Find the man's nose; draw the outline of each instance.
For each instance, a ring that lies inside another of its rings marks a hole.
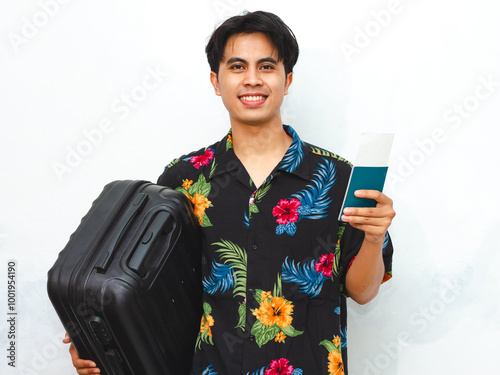
[[[257,86],[262,84],[262,81],[259,70],[256,68],[249,68],[245,74],[244,84],[247,85],[253,86]]]

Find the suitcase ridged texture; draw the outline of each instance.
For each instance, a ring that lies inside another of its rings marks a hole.
[[[180,375],[189,373],[196,337],[199,331],[201,312],[201,234],[189,200],[182,193],[144,181],[116,181],[107,185],[82,220],[48,274],[48,292],[52,303],[81,358],[94,360],[104,375],[156,375],[173,374]]]

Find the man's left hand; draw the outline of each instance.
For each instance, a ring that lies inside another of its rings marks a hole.
[[[351,207],[345,208],[341,219],[356,228],[365,232],[365,240],[374,243],[383,243],[385,239],[385,235],[396,214],[393,208],[393,201],[388,197],[382,193],[376,190],[357,190],[355,193],[355,197],[373,199],[377,202],[376,207],[372,208],[363,208]]]

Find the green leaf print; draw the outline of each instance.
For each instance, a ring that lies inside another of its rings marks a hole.
[[[184,187],[180,186],[176,188],[175,189],[175,190],[180,192],[184,194],[187,194],[188,193],[188,189],[187,191]]]
[[[253,213],[254,214],[259,212],[259,210],[257,204],[260,203],[260,202],[270,189],[271,185],[271,179],[269,179],[257,189],[253,196],[253,202],[251,199],[249,206],[249,211],[248,220],[250,220]],[[250,186],[252,183],[251,178],[250,180]]]
[[[340,265],[341,249],[340,242],[342,238],[343,234],[345,230],[345,224],[344,224],[339,227],[338,236],[337,234],[338,239],[334,252],[335,256],[334,257],[332,271],[332,281],[334,277],[338,277],[342,270],[342,268]]]
[[[246,303],[242,302],[239,303],[238,311],[239,319],[238,324],[233,328],[239,328],[243,330],[241,331],[245,331],[246,313]]]
[[[282,297],[282,287],[281,276],[279,272],[277,276],[277,281],[275,285],[274,286],[273,292],[273,296],[278,296]]]
[[[282,329],[282,332],[287,336],[291,337],[295,337],[299,335],[303,334],[304,331],[300,331],[295,329],[293,326],[290,325]]]
[[[203,303],[203,308],[204,316],[210,315],[212,311],[212,309],[210,305],[206,302]]]
[[[258,334],[254,335],[255,336],[255,340],[258,346],[261,347],[268,342],[274,339],[277,334],[281,331],[280,327],[276,325],[274,325],[270,327],[268,326],[263,326],[263,327]]]
[[[201,222],[203,222],[202,226],[205,227],[213,226],[212,225],[212,224],[209,219],[206,213],[204,213],[203,217],[203,221]]]
[[[271,187],[271,179],[270,179],[262,185],[258,190],[255,197],[258,202],[265,196],[270,189]]]
[[[217,164],[215,162],[215,157],[212,162],[211,169],[209,176],[211,178],[213,174],[214,173],[217,166]]]
[[[254,324],[251,329],[251,335],[257,336],[261,334],[265,327],[258,319]]]
[[[319,345],[323,345],[328,351],[329,352],[331,352],[335,350],[339,350],[337,348],[331,340],[324,340],[320,342]]]
[[[249,210],[250,214],[254,213],[258,213],[259,211],[257,205],[255,203],[251,203],[249,206]]]
[[[207,182],[203,174],[201,174],[198,179],[198,181],[191,186],[188,191],[188,193],[192,196],[194,196],[194,194],[200,194],[204,196],[204,197],[208,197],[209,194],[211,190],[211,184]]]
[[[255,289],[255,293],[254,297],[258,304],[260,305],[262,301],[262,294],[263,290],[261,289]]]
[[[180,157],[178,158],[177,158],[173,160],[168,164],[167,168],[170,168],[179,162],[182,158]]]
[[[347,160],[343,158],[338,155],[320,148],[311,146],[310,149],[311,147],[312,152],[319,155],[324,156],[330,157],[346,163],[347,164],[352,167],[353,165]]]
[[[236,278],[235,285],[233,292],[233,297],[240,296],[244,298],[246,297],[247,260],[247,256],[246,251],[237,245],[230,241],[221,239],[221,242],[212,243],[212,245],[221,247],[216,252],[221,254],[220,257],[224,262],[226,264],[231,265]]]

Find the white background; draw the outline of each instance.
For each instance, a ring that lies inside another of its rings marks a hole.
[[[0,292],[0,374],[74,374],[66,346],[60,343],[64,331],[46,295],[46,273],[105,184],[116,179],[144,179],[154,181],[171,159],[221,139],[230,126],[226,111],[210,85],[204,46],[216,23],[243,10],[266,10],[276,13],[295,31],[301,51],[290,93],[283,107],[283,121],[293,126],[304,140],[353,160],[360,131],[396,132],[385,193],[394,199],[397,215],[391,230],[395,247],[394,278],[383,286],[379,296],[367,306],[349,305],[349,367],[351,375],[404,374],[498,374],[498,350],[500,346],[498,220],[499,200],[496,195],[499,154],[496,139],[500,107],[499,3],[495,0],[289,1],[228,0],[164,1],[1,0],[0,5],[0,161],[1,165],[0,280],[5,292]],[[17,261],[17,369],[7,367],[7,260]],[[84,134],[94,134],[93,145]]]

